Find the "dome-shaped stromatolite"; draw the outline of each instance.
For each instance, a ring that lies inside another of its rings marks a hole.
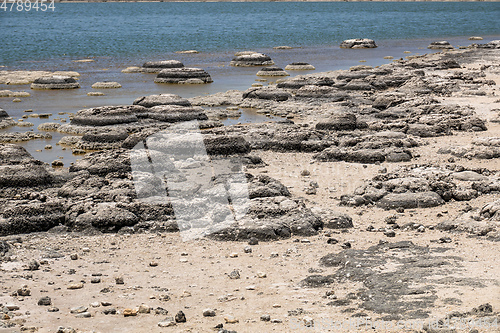
[[[198,68],[171,68],[169,69],[164,69],[159,73],[154,81],[156,83],[184,84],[200,84],[209,83],[213,82],[213,81],[209,74],[205,70]]]
[[[231,66],[241,67],[264,66],[275,65],[271,58],[267,55],[261,53],[239,52],[233,59],[230,63]]]
[[[455,48],[448,42],[446,41],[436,41],[438,42],[433,42],[426,48],[431,49],[440,49],[438,50],[445,49],[451,49]]]
[[[374,40],[370,39],[348,39],[350,40],[345,40],[340,44],[340,48],[360,49],[363,48],[376,48],[377,46]]]
[[[83,135],[81,139],[74,147],[78,149],[89,150],[94,150],[111,149],[120,148],[122,144],[128,137],[128,133],[124,130],[116,129],[117,130],[105,131],[106,132],[98,131],[90,132]]]
[[[256,75],[259,76],[289,76],[289,74],[281,68],[277,67],[265,67],[258,71]]]
[[[0,120],[1,118],[5,118],[9,117],[8,113],[4,110],[0,108]]]
[[[196,120],[207,120],[208,118],[203,108],[199,107],[190,107],[175,105],[158,105],[148,109],[144,112],[136,115],[140,118],[145,118],[157,120],[163,122],[173,123],[176,122]]]
[[[162,70],[164,69],[177,68],[183,68],[184,66],[185,65],[181,62],[176,60],[167,60],[163,61],[152,61],[144,63],[142,67],[142,72],[151,73],[158,73]]]
[[[295,62],[290,64],[285,67],[285,70],[315,70],[315,67],[308,63],[304,62]]]
[[[42,90],[65,89],[73,89],[80,88],[79,84],[73,77],[65,76],[51,76],[49,77],[42,77],[34,80],[34,81],[31,85],[31,89]]]
[[[140,97],[134,100],[133,104],[143,106],[148,108],[159,105],[174,105],[187,106],[191,106],[191,103],[186,99],[174,94],[161,94],[157,95],[152,95]]]
[[[138,120],[136,113],[142,112],[146,108],[135,105],[133,106],[109,106],[99,107],[81,110],[77,112],[71,121],[70,125],[97,126],[102,126],[122,124],[137,122]]]

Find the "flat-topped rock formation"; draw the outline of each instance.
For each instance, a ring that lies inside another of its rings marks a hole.
[[[315,67],[312,65],[308,63],[304,62],[295,62],[290,64],[285,67],[285,70],[315,70]]]
[[[433,42],[426,48],[431,49],[443,50],[448,49],[454,49],[454,47],[447,41],[435,41],[437,42]]]
[[[97,82],[93,84],[92,84],[91,88],[96,89],[117,89],[122,87],[121,83],[109,81],[105,81],[103,82]]]
[[[73,89],[80,88],[79,83],[73,77],[65,76],[50,76],[48,77],[43,77],[35,79],[31,85],[31,89],[38,90],[48,90],[69,89]]]
[[[161,94],[157,95],[153,95],[143,96],[138,98],[134,100],[133,105],[138,105],[149,108],[154,106],[161,105],[174,105],[187,106],[191,106],[191,103],[186,99],[174,94]]]
[[[205,70],[198,68],[184,68],[170,68],[161,70],[154,81],[156,83],[179,84],[202,84],[214,82],[211,77]]]
[[[377,46],[374,40],[364,38],[366,39],[353,39],[345,40],[340,44],[340,48],[355,49],[376,48]]]
[[[233,59],[230,63],[231,66],[240,67],[265,66],[269,66],[274,65],[274,61],[267,55],[260,53],[253,52],[249,51],[250,52],[243,52],[237,53]]]
[[[258,71],[256,75],[259,76],[289,76],[289,74],[281,68],[277,67],[265,67]]]
[[[161,61],[151,61],[147,62],[142,65],[141,71],[147,73],[159,73],[161,70],[166,69],[179,68],[183,68],[184,64],[181,62],[177,60],[165,60]]]

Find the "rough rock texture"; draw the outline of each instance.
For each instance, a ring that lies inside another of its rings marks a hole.
[[[378,175],[365,185],[356,189],[352,195],[345,195],[341,197],[341,204],[351,206],[357,206],[369,204],[375,204],[383,209],[412,208],[421,208],[439,206],[450,200],[463,201],[468,201],[477,197],[481,194],[494,193],[500,191],[500,180],[497,175],[493,174],[488,170],[466,170],[462,167],[437,167],[429,165],[414,165],[398,168],[394,172]]]
[[[482,137],[473,139],[471,145],[463,146],[453,146],[442,148],[438,150],[438,154],[450,154],[457,157],[471,159],[491,159],[500,158],[500,138],[496,137]]]
[[[236,56],[230,63],[231,66],[240,67],[265,66],[275,65],[273,60],[268,56],[264,54],[260,53],[245,53]]]
[[[67,89],[73,89],[80,88],[79,84],[73,77],[65,76],[51,76],[49,77],[42,77],[34,80],[31,85],[31,89],[40,90],[46,90]]]
[[[345,40],[340,44],[340,48],[362,49],[365,48],[376,48],[377,46],[374,40],[368,39],[348,39],[350,40]]]
[[[170,68],[161,70],[154,81],[156,83],[184,84],[200,84],[209,83],[213,82],[213,81],[209,74],[205,70],[198,68],[187,68]]]

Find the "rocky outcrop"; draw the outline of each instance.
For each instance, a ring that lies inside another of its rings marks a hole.
[[[241,53],[237,55],[233,59],[230,63],[231,66],[240,67],[264,66],[274,65],[274,61],[268,56],[264,54],[260,53],[249,52],[247,53]]]
[[[451,168],[453,167],[444,168],[425,165],[423,166],[416,165],[405,167],[401,167],[393,172],[376,176],[365,185],[355,190],[352,195],[345,195],[340,198],[343,205],[354,206],[373,204],[385,209],[395,209],[435,207],[451,200],[462,201],[468,201],[480,195],[500,191],[500,184],[498,177],[485,170],[465,170],[461,167]]]
[[[345,40],[340,44],[340,48],[357,49],[374,48],[378,47],[377,46],[374,40],[364,38],[366,39],[353,39]]]
[[[213,82],[213,81],[209,74],[205,70],[198,68],[187,68],[170,68],[161,70],[154,81],[156,83],[184,84],[202,84],[209,83]]]
[[[438,154],[450,154],[456,157],[471,159],[491,159],[500,158],[500,138],[496,137],[480,137],[472,140],[471,145],[463,146],[453,146],[441,148],[438,150]]]
[[[73,77],[65,76],[51,76],[49,77],[43,77],[35,79],[31,85],[31,89],[40,90],[50,90],[69,89],[73,89],[80,88],[79,84]]]

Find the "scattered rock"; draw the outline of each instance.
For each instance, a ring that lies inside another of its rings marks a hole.
[[[73,89],[80,88],[79,84],[73,77],[65,76],[51,76],[49,77],[42,77],[34,80],[31,85],[31,89],[38,90],[48,90],[69,89]]]
[[[371,48],[376,48],[377,46],[374,40],[368,39],[348,39],[350,40],[345,40],[340,44],[340,48],[358,49]]]

